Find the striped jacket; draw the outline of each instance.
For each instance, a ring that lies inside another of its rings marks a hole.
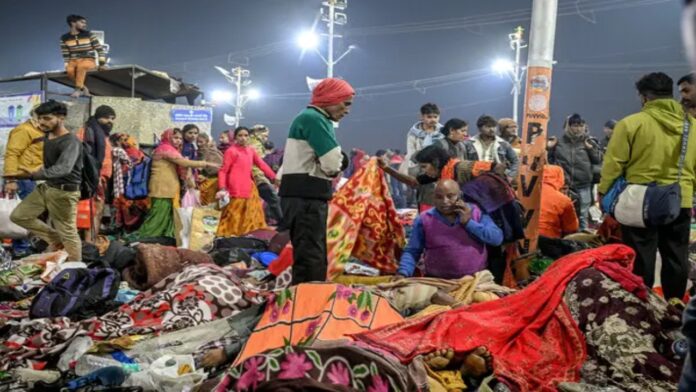
[[[310,106],[300,113],[294,120],[291,126],[286,144],[283,161],[283,173],[280,190],[280,197],[294,197],[310,199],[330,200],[332,196],[332,179],[337,176],[346,164],[335,136],[334,127],[327,114],[318,108]]]
[[[106,62],[106,54],[104,48],[95,35],[88,31],[83,31],[76,35],[69,33],[67,33],[61,36],[61,52],[65,63],[75,59],[88,58],[99,59],[99,64],[104,65]]]

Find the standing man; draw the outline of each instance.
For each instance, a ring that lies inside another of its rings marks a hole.
[[[688,253],[692,200],[694,189],[696,158],[696,138],[690,134],[681,178],[677,178],[686,114],[681,104],[673,99],[672,79],[664,73],[652,73],[642,77],[636,84],[643,107],[640,112],[627,117],[617,123],[605,156],[599,191],[600,195],[605,194],[617,178],[624,175],[628,183],[635,184],[656,183],[660,185],[672,184],[679,181],[681,192],[681,213],[675,221],[665,226],[642,228],[636,228],[622,225],[621,229],[624,243],[634,249],[637,255],[633,272],[642,277],[646,285],[651,288],[655,281],[656,254],[659,249],[662,261],[661,278],[665,299],[682,298],[686,290],[689,268]],[[696,131],[694,118],[689,115],[690,133]]]
[[[694,74],[692,73],[682,77],[677,84],[680,94],[681,98],[681,102],[686,112],[693,116],[696,116],[696,86],[694,83]]]
[[[407,140],[407,148],[402,169],[403,173],[415,177],[421,173],[418,165],[414,160],[415,155],[424,148],[440,140],[444,139],[444,135],[440,132],[443,126],[439,123],[440,117],[440,109],[435,103],[426,103],[420,107],[420,121],[416,122],[411,128],[408,133]],[[433,202],[435,184],[421,185],[417,188],[415,194],[409,187],[406,192],[407,202],[409,206],[418,205],[424,205],[429,209]]]
[[[87,22],[86,18],[78,15],[69,15],[67,18],[67,23],[70,28],[69,32],[65,34],[61,37],[61,52],[63,57],[65,68],[68,78],[74,82],[75,86],[75,91],[70,95],[73,97],[86,96],[90,95],[88,90],[85,86],[86,73],[97,68],[102,69],[106,68],[106,52],[96,36],[87,30]]]
[[[614,129],[616,125],[617,121],[612,119],[613,120],[609,120],[604,124],[603,131],[605,136],[601,144],[601,149],[603,153],[606,152],[608,145],[613,133]]]
[[[112,148],[109,137],[111,131],[116,117],[115,111],[111,106],[103,105],[97,108],[93,116],[90,117],[85,124],[75,135],[89,146],[89,152],[95,159],[100,176],[100,181],[94,199],[93,223],[94,231],[90,230],[90,234],[84,238],[90,242],[95,242],[100,229],[102,217],[105,205],[107,185],[113,173],[112,156]]]
[[[466,160],[475,161],[495,162],[497,164],[504,164],[506,167],[505,173],[507,178],[510,183],[515,183],[519,168],[519,159],[517,154],[509,143],[495,134],[499,122],[493,117],[488,115],[482,115],[477,121],[478,134],[470,139],[465,143],[466,149]]]
[[[76,225],[77,204],[80,198],[80,186],[82,179],[82,147],[80,141],[63,126],[68,109],[65,104],[51,100],[38,106],[35,110],[41,130],[46,133],[43,152],[43,168],[36,170],[20,166],[18,172],[5,175],[19,179],[45,180],[46,181],[36,186],[35,190],[18,205],[10,216],[11,221],[24,228],[46,241],[52,250],[64,248],[68,255],[68,261],[81,261],[81,244]],[[38,218],[47,211],[52,227]]]
[[[354,90],[348,82],[333,78],[326,78],[313,89],[311,104],[296,117],[291,125],[286,145],[283,162],[283,173],[280,190],[281,202],[285,225],[290,231],[294,260],[292,285],[313,281],[325,281],[327,274],[327,249],[326,238],[328,211],[328,202],[332,197],[332,179],[336,178],[347,166],[348,162],[336,139],[333,122],[338,122],[348,114],[355,94]]]
[[[257,166],[253,166],[252,172],[256,186],[259,192],[260,197],[264,200],[267,206],[267,214],[266,221],[273,220],[276,224],[282,228],[282,212],[278,195],[274,187],[262,171]],[[251,130],[250,146],[254,148],[261,159],[263,159],[267,156],[265,145],[268,142],[270,131],[265,125],[257,124]]]
[[[565,173],[566,182],[569,187],[580,199],[579,221],[581,230],[587,229],[589,225],[589,209],[593,202],[593,194],[592,190],[594,177],[593,166],[601,164],[601,155],[599,146],[590,139],[587,133],[586,122],[579,114],[573,114],[566,119],[565,126],[565,135],[559,140],[554,137],[549,138],[547,147],[549,163],[561,166]]]
[[[511,145],[515,142],[518,137],[518,125],[513,118],[502,118],[498,120],[498,128],[500,137]]]
[[[34,112],[32,112],[32,118],[12,129],[9,135],[4,158],[4,172],[5,176],[19,171],[19,167],[27,168],[31,171],[38,170],[43,164],[43,145],[45,134],[39,129],[39,125]],[[34,189],[36,183],[30,179],[15,180],[6,178],[4,182],[4,190],[6,195],[15,195],[24,200]],[[27,254],[30,246],[29,241],[25,240],[13,240],[13,255],[17,257]]]

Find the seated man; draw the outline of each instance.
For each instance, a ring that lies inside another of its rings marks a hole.
[[[564,174],[563,170],[560,166],[552,165],[544,165],[543,182],[541,198],[541,208],[539,222],[539,234],[549,238],[562,238],[570,234],[576,233],[579,229],[579,223],[572,200],[565,194],[561,191],[565,187]]]
[[[417,263],[425,251],[425,276],[449,279],[457,279],[487,269],[487,256],[486,245],[499,246],[503,240],[503,232],[488,215],[484,214],[476,205],[466,203],[460,199],[460,189],[458,183],[452,180],[443,180],[436,185],[434,200],[435,207],[423,213],[415,220],[409,242],[400,261],[397,277],[409,277],[413,275]]]

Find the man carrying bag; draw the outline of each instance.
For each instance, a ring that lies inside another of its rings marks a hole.
[[[621,223],[623,242],[635,250],[637,255],[633,272],[642,277],[648,287],[654,286],[656,257],[658,249],[662,259],[661,278],[665,299],[682,298],[685,293],[689,269],[688,250],[696,164],[696,141],[688,136],[694,125],[694,118],[686,114],[681,105],[673,98],[673,83],[671,78],[663,73],[651,73],[641,78],[636,85],[643,107],[641,112],[629,116],[617,123],[604,160],[599,192],[603,197],[603,207]]]

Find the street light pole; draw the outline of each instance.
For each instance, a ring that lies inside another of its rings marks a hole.
[[[513,120],[518,124],[519,108],[519,97],[521,93],[521,85],[524,72],[521,63],[521,49],[528,47],[524,42],[523,37],[524,29],[519,25],[515,30],[515,32],[509,35],[511,48],[515,51],[515,59],[513,71],[513,94],[514,98],[513,103]]]
[[[328,12],[329,16],[328,21],[328,42],[327,65],[327,78],[333,77],[333,69],[335,64],[334,59],[334,37],[335,15],[335,0],[328,0],[328,2],[323,4],[328,6]]]
[[[248,97],[243,93],[243,87],[250,84],[252,81],[243,79],[248,79],[250,75],[250,71],[239,66],[232,69],[232,74],[234,78],[233,82],[236,86],[235,109],[235,128],[240,126],[243,115],[243,108],[247,101],[248,101]]]

